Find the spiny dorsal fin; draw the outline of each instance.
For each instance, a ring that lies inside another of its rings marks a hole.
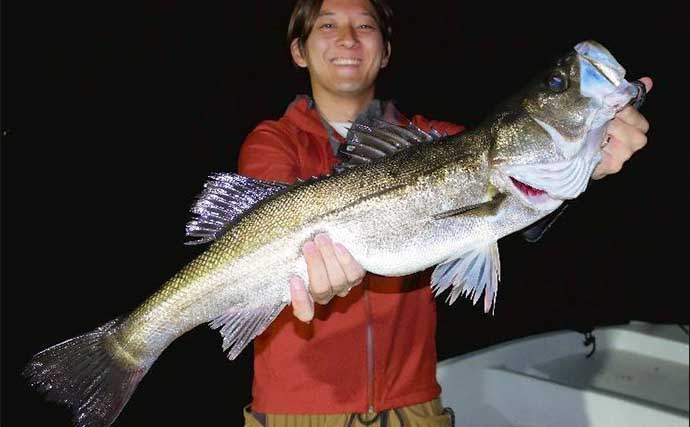
[[[188,245],[200,244],[215,240],[224,233],[227,228],[237,217],[268,197],[288,187],[288,185],[280,183],[263,181],[232,173],[218,173],[210,176],[208,181],[204,185],[204,189],[190,210],[194,217],[186,224],[186,236],[197,239],[184,243]]]
[[[401,126],[378,119],[374,119],[366,124],[352,123],[348,133],[348,140],[338,148],[338,156],[343,162],[335,168],[337,173],[352,167],[367,163],[379,158],[384,157],[419,143],[435,141],[447,136],[432,128],[431,132],[426,132],[410,122],[405,126]]]

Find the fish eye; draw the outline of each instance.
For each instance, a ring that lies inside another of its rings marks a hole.
[[[560,72],[553,72],[547,76],[546,83],[549,89],[553,92],[558,93],[562,92],[566,90],[568,86],[568,81],[565,75]]]

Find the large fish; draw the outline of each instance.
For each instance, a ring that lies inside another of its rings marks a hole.
[[[488,312],[495,302],[500,271],[497,239],[533,224],[555,210],[566,200],[582,194],[599,160],[607,124],[618,110],[639,96],[641,85],[625,81],[625,71],[602,45],[590,41],[581,43],[494,112],[477,129],[452,136],[429,135],[410,125],[405,128],[383,123],[355,126],[345,152],[350,160],[333,175],[289,186],[228,174],[213,175],[193,208],[196,218],[188,224],[187,232],[199,242],[213,241],[209,248],[176,274],[132,313],[110,322],[89,333],[60,343],[35,355],[24,371],[31,384],[47,393],[47,398],[65,403],[73,409],[76,426],[107,426],[112,424],[151,365],[173,340],[200,324],[208,322],[223,335],[223,347],[231,360],[291,302],[287,284],[291,274],[308,279],[300,247],[317,233],[325,232],[348,249],[367,271],[388,276],[407,275],[438,264],[431,280],[437,293],[450,289],[450,302],[465,293],[476,303],[483,294],[484,307]]]

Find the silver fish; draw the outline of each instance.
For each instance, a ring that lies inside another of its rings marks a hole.
[[[207,250],[182,269],[132,313],[112,321],[91,332],[56,345],[34,355],[24,371],[30,382],[50,398],[72,407],[76,426],[111,426],[152,364],[172,341],[203,322],[220,331],[229,359],[235,358],[250,341],[267,327],[290,301],[287,280],[296,273],[307,281],[306,265],[300,249],[305,241],[324,231],[346,247],[368,272],[389,276],[407,275],[437,265],[431,281],[437,295],[450,288],[449,303],[464,294],[476,303],[482,295],[486,312],[495,305],[500,272],[498,240],[539,220],[584,191],[599,160],[606,127],[616,112],[639,94],[639,87],[624,80],[625,71],[607,50],[594,41],[583,42],[502,105],[475,130],[451,136],[426,133],[412,126],[401,127],[379,122],[355,127],[345,150],[349,159],[336,174],[290,186],[229,174],[213,175],[192,210],[196,217],[188,224],[187,233],[199,243],[213,241]]]

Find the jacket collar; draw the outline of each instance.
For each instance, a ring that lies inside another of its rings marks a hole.
[[[315,107],[315,104],[312,98],[306,95],[298,95],[295,99],[288,107],[285,113],[286,118],[301,130],[323,138],[342,140],[339,135],[332,128],[320,115]],[[356,119],[354,123],[364,123],[374,118],[378,118],[393,123],[402,124],[406,124],[409,120],[398,111],[392,101],[381,101],[375,98],[367,107]]]

